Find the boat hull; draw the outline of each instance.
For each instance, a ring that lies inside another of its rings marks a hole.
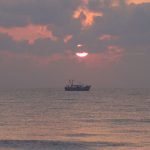
[[[65,91],[89,91],[91,87],[90,84],[89,86],[79,87],[73,87],[69,86],[65,87]]]

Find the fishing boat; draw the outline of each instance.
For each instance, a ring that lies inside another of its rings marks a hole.
[[[74,84],[73,80],[69,80],[69,82],[65,87],[65,91],[89,91],[91,87],[91,85],[78,84]]]

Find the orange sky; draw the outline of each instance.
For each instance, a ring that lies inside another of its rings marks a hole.
[[[131,3],[137,4],[146,3],[150,3],[150,0],[128,0],[126,1],[130,4]]]
[[[52,32],[48,30],[47,26],[43,25],[37,25],[29,24],[29,25],[22,27],[14,27],[10,28],[0,27],[0,33],[6,34],[11,37],[15,41],[28,41],[29,44],[34,44],[35,40],[39,39],[43,39],[48,38],[54,41],[58,40],[56,39],[58,38],[54,36]]]

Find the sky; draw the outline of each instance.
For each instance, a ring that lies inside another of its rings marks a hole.
[[[15,88],[20,87],[34,87],[38,88],[45,87],[63,87],[69,79],[74,79],[75,81],[90,84],[94,87],[109,88],[139,88],[150,87],[150,58],[150,0],[10,0],[0,0],[0,88],[7,87]],[[75,54],[82,52],[88,53],[87,57],[80,57]]]

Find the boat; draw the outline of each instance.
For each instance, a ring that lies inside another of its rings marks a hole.
[[[65,91],[89,91],[91,87],[91,85],[78,84],[74,84],[73,81],[74,80],[69,80],[69,82],[65,87]]]

